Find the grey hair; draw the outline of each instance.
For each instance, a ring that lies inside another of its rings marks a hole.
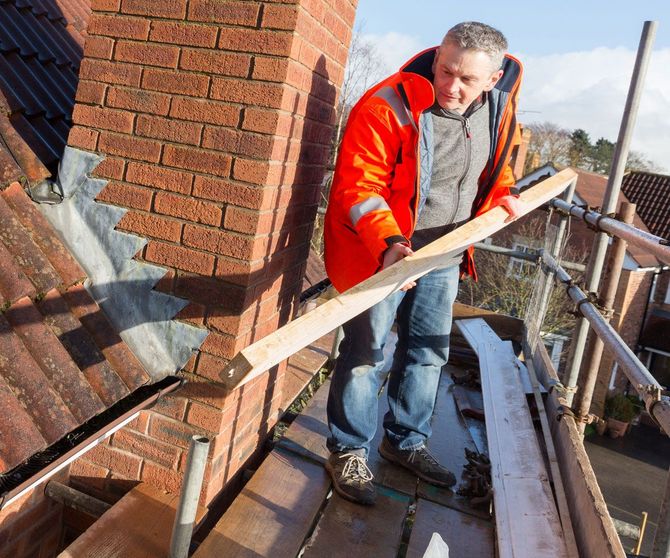
[[[463,22],[456,25],[449,30],[443,39],[442,44],[449,42],[456,43],[461,49],[476,50],[481,51],[488,55],[492,62],[494,71],[498,70],[502,65],[504,55],[508,47],[507,41],[504,35],[496,29],[488,25],[478,22]]]

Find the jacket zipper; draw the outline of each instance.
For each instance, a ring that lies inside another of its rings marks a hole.
[[[452,224],[458,212],[458,208],[460,203],[460,191],[463,183],[469,171],[471,160],[471,134],[470,125],[468,117],[462,117],[461,119],[465,145],[465,162],[463,172],[457,183],[456,194],[456,203],[452,214],[446,224]]]

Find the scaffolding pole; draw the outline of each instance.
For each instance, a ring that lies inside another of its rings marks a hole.
[[[615,209],[622,181],[644,82],[650,58],[657,25],[656,21],[645,21],[640,41],[614,154],[602,207],[604,214],[612,214]],[[584,319],[579,319],[573,346],[572,357],[563,382],[568,390],[566,397],[568,404],[572,404],[573,394],[576,387],[588,332],[588,322]],[[586,290],[595,293],[598,289],[608,243],[608,235],[600,231],[594,238],[586,279]]]
[[[591,209],[571,204],[559,199],[555,199],[550,202],[551,206],[561,213],[581,219],[588,225],[593,228],[612,235],[647,251],[665,264],[670,264],[670,244],[668,240],[645,231],[640,230],[633,226],[622,222],[614,218],[609,217]]]
[[[576,412],[579,417],[585,417],[589,414],[602,357],[604,345],[600,337],[593,335],[589,343],[588,360],[581,378],[581,388],[577,396]],[[617,289],[626,253],[627,242],[620,238],[616,238],[613,244],[611,257],[609,263],[609,272],[606,277],[606,281],[600,303],[605,313],[604,319],[609,323]],[[635,205],[624,201],[621,205],[619,216],[624,223],[631,223],[635,212]],[[577,425],[578,431],[583,435],[586,422],[580,421]]]
[[[650,415],[657,421],[667,435],[670,433],[670,400],[663,395],[663,388],[644,366],[637,357],[592,303],[587,295],[578,287],[573,282],[570,276],[555,260],[547,251],[542,250],[542,263],[551,271],[555,272],[557,280],[566,285],[566,290],[571,299],[577,304],[578,310],[591,326],[597,335],[602,339],[605,346],[611,353],[621,369],[638,393]]]

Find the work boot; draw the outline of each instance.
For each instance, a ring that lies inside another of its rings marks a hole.
[[[456,484],[456,479],[453,473],[438,463],[438,462],[428,451],[425,447],[413,450],[403,450],[395,448],[385,436],[379,448],[379,452],[382,457],[407,469],[420,478],[433,485],[449,488]]]
[[[332,453],[325,464],[325,468],[331,477],[335,491],[344,498],[363,505],[373,505],[376,498],[376,491],[372,482],[373,475],[367,466],[365,456],[353,452],[340,452]]]

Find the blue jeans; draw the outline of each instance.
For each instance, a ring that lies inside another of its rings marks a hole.
[[[434,271],[419,279],[416,286],[408,291],[395,293],[343,325],[344,337],[340,345],[340,353],[332,376],[327,411],[331,434],[326,443],[330,452],[359,449],[368,453],[377,428],[378,396],[385,378],[383,370],[384,358],[383,351],[386,339],[397,316],[398,339],[387,387],[389,407],[383,422],[386,435],[391,443],[399,449],[419,449],[431,435],[430,421],[433,413],[441,371],[448,359],[453,304],[458,290],[459,269],[457,265]]]

